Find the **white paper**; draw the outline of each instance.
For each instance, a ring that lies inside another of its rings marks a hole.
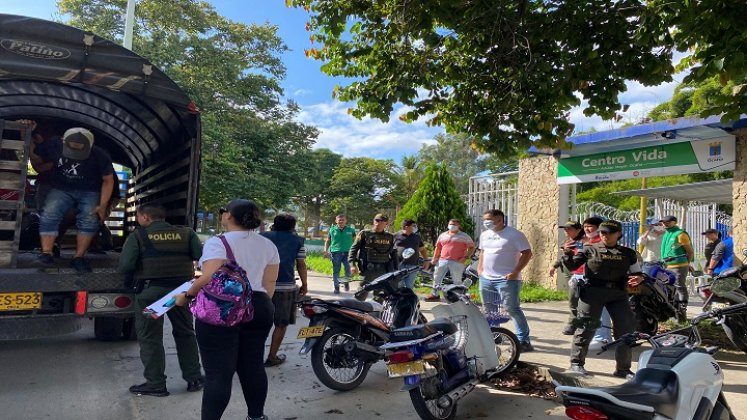
[[[151,316],[154,320],[162,316],[174,306],[173,296],[179,294],[186,292],[191,286],[194,280],[189,280],[183,284],[168,293],[160,299],[147,307],[143,311],[143,315]]]

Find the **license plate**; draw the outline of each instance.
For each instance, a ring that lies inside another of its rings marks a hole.
[[[0,293],[0,311],[11,311],[20,310],[37,309],[41,308],[42,298],[42,293],[38,292],[28,292],[24,293]]]
[[[391,364],[387,365],[388,376],[391,378],[398,377],[421,374],[425,373],[425,363],[421,360],[403,363]]]
[[[318,325],[316,326],[300,328],[297,338],[301,339],[308,338],[319,337],[323,335],[325,330],[325,325]]]
[[[627,293],[630,294],[640,294],[640,286],[636,286],[634,287],[628,287],[627,289]]]

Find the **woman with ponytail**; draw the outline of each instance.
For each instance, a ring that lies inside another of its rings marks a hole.
[[[238,374],[248,412],[247,419],[266,419],[264,408],[268,388],[267,377],[264,367],[264,351],[267,338],[273,323],[274,309],[271,299],[274,292],[279,268],[279,257],[277,249],[271,241],[255,232],[261,223],[259,207],[251,200],[236,199],[220,210],[221,224],[224,229],[224,236],[230,247],[238,264],[245,270],[253,291],[252,300],[254,307],[253,320],[230,327],[212,325],[196,319],[195,329],[205,374],[205,385],[202,402],[201,420],[215,420],[220,419],[230,400],[234,373]],[[185,294],[177,296],[177,305],[182,305],[195,296],[203,286],[210,282],[211,277],[227,258],[226,248],[218,236],[206,240],[200,262],[202,274]]]

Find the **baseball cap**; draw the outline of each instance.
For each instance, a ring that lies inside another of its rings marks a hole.
[[[583,221],[583,225],[590,224],[590,225],[599,226],[603,221],[603,219],[597,216],[593,216],[588,218]]]
[[[567,228],[582,229],[583,225],[579,222],[570,220],[571,221],[568,221],[564,224],[558,227],[561,229]]]
[[[374,220],[379,219],[377,220],[389,221],[389,217],[381,213],[377,213],[374,217]]]
[[[613,220],[609,220],[602,222],[599,226],[599,231],[602,232],[612,233],[617,232],[621,232],[622,228],[622,226],[620,222]]]
[[[677,222],[677,218],[676,217],[672,215],[668,215],[659,220],[661,222]]]
[[[94,140],[93,134],[87,129],[80,127],[74,127],[64,132],[63,139],[63,146],[62,155],[68,159],[79,160],[86,160],[90,155]]]
[[[701,233],[703,234],[701,235],[713,234],[717,234],[719,233],[716,229],[710,228]]]

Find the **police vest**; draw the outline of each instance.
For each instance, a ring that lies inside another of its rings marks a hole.
[[[154,231],[149,231],[140,227],[133,232],[136,236],[141,250],[138,267],[135,273],[136,278],[148,280],[152,279],[181,278],[185,281],[193,277],[194,273],[190,247],[190,239],[191,229],[184,227],[170,226],[166,229],[161,229]]]
[[[392,234],[385,232],[379,233],[372,231],[364,231],[363,234],[365,258],[365,263],[382,264],[389,263],[391,259],[391,255],[394,245],[394,238]]]

